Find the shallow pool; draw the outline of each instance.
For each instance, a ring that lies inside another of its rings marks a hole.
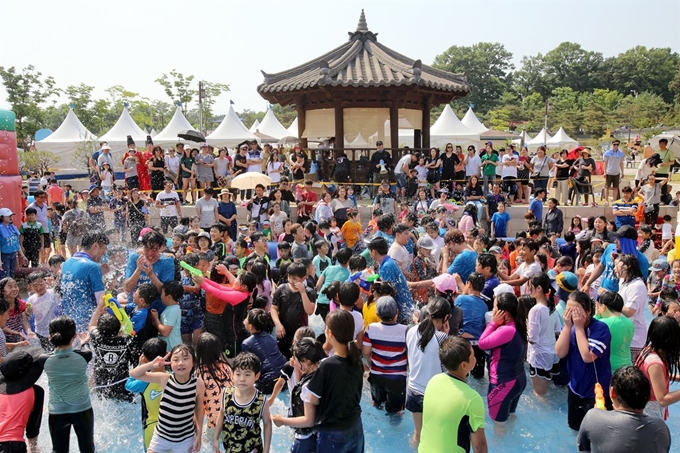
[[[488,424],[486,430],[490,452],[524,453],[530,451],[575,452],[575,433],[568,428],[566,420],[567,389],[552,387],[543,401],[533,394],[529,385],[521,398],[516,415],[504,424],[496,424],[487,417]],[[93,407],[95,415],[95,440],[98,452],[107,453],[143,452],[140,422],[140,404],[111,403],[93,398]],[[362,417],[365,433],[366,451],[376,453],[388,452],[392,453],[413,451],[408,442],[414,428],[411,417],[407,411],[402,417],[389,417],[371,406],[369,386],[365,381],[362,402]],[[292,429],[274,427],[272,453],[287,452],[292,442]],[[51,446],[47,421],[46,406],[39,440],[43,451],[48,452]],[[670,407],[669,427],[672,433],[680,431],[680,408],[675,405]],[[272,413],[285,414],[289,396],[285,392],[273,406]],[[470,379],[470,385],[485,398],[488,381]],[[201,452],[212,452],[210,441],[205,437]],[[315,316],[309,322],[317,329],[321,328],[321,319]],[[77,451],[76,437],[72,433],[71,450]],[[39,382],[47,391],[47,380],[44,375]],[[677,447],[671,451],[680,451]]]

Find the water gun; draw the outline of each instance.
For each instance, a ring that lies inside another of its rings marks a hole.
[[[180,261],[180,266],[191,273],[193,275],[199,276],[203,277],[203,273],[198,269],[190,265],[184,261]]]
[[[125,310],[121,307],[118,301],[110,294],[106,294],[103,298],[103,303],[107,310],[107,312],[115,316],[119,321],[121,325],[121,330],[128,335],[134,335],[133,327],[132,323],[128,315]]]
[[[599,382],[595,384],[595,408],[605,410],[605,403],[604,392],[602,387]]]

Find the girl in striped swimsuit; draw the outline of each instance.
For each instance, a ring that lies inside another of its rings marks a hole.
[[[527,349],[527,315],[523,304],[519,303],[515,295],[510,293],[505,293],[496,297],[492,320],[486,327],[479,340],[480,349],[490,351],[491,357],[488,363],[489,373],[489,389],[487,397],[490,417],[496,422],[504,422],[509,418],[509,414],[515,412],[521,395],[526,386],[527,382],[524,366],[524,360]]]
[[[163,395],[160,404],[157,425],[148,449],[148,453],[163,453],[167,452],[180,453],[196,452],[200,451],[204,414],[202,400],[205,389],[202,379],[194,375],[194,365],[196,361],[193,351],[190,346],[181,344],[176,346],[167,354],[137,367],[130,372],[131,377],[147,382],[158,384],[163,388]],[[167,364],[171,366],[172,374],[165,373],[164,368]],[[194,425],[194,415],[197,423]],[[170,362],[165,361],[169,358]]]

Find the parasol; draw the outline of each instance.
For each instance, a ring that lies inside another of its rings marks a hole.
[[[231,182],[231,188],[240,189],[242,190],[253,189],[259,184],[261,184],[266,187],[270,186],[272,182],[271,178],[268,176],[258,172],[249,172],[236,176]]]
[[[194,130],[183,130],[178,133],[177,136],[182,139],[189,141],[200,143],[201,142],[205,142],[206,138],[199,132]]]

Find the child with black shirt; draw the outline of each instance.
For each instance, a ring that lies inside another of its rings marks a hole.
[[[226,225],[219,223],[213,225],[210,229],[210,237],[212,241],[212,244],[210,248],[214,254],[215,258],[219,261],[223,260],[227,254],[226,245],[223,240],[224,233],[227,229]]]
[[[291,251],[291,247],[290,243],[284,241],[279,243],[277,247],[279,252],[279,257],[276,261],[276,268],[280,269],[283,263],[290,263],[293,261],[290,255]]]
[[[280,351],[289,359],[292,353],[290,349],[295,332],[299,327],[308,325],[308,316],[314,313],[316,294],[313,287],[305,287],[304,280],[307,275],[307,268],[303,263],[295,262],[289,265],[287,269],[288,283],[281,286],[274,292],[271,311],[271,315],[276,327],[277,340]]]
[[[89,326],[89,340],[94,358],[94,375],[95,387],[93,393],[102,397],[131,402],[133,396],[124,388],[129,372],[130,366],[133,365],[131,350],[132,337],[120,333],[121,323],[115,316],[107,312],[105,306],[100,303],[92,316]]]

